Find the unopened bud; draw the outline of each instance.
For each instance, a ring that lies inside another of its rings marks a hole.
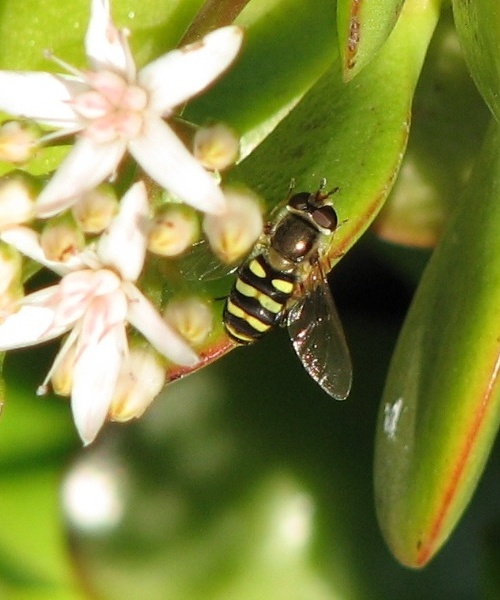
[[[4,322],[6,318],[18,310],[20,306],[20,302],[24,295],[23,285],[19,284],[19,285],[8,288],[5,292],[0,294],[0,325]]]
[[[176,204],[172,204],[162,208],[154,218],[150,226],[148,234],[148,250],[161,256],[176,256],[182,253],[196,241],[200,234],[200,230],[198,218],[196,212],[192,209],[184,205]]]
[[[0,324],[11,314],[19,308],[19,302],[24,295],[24,290],[22,284],[22,258],[20,253],[14,248],[3,242],[0,242]]]
[[[164,312],[164,318],[173,327],[193,346],[199,346],[205,341],[212,330],[213,326],[213,318],[211,306],[206,302],[197,297],[192,297],[173,300],[169,302]]]
[[[27,174],[20,171],[16,171],[0,177],[0,231],[10,226],[29,222],[34,217],[34,203],[38,190],[34,179]]]
[[[166,377],[165,365],[161,357],[151,347],[131,345],[128,355],[123,361],[114,396],[108,416],[111,420],[124,422],[134,418],[140,417],[163,388]]]
[[[58,395],[68,397],[71,395],[73,383],[73,376],[76,354],[76,344],[73,344],[66,352],[58,354],[57,363],[53,368],[51,372],[50,379],[53,391]],[[38,394],[45,393],[45,385],[38,389]],[[64,339],[62,343],[64,345]]]
[[[31,159],[36,151],[38,139],[40,138],[40,131],[34,124],[16,121],[10,121],[3,123],[0,127],[0,161],[9,162],[15,164],[21,164],[25,163]]]
[[[22,269],[22,258],[20,253],[13,247],[1,241],[0,242],[0,294],[6,293],[9,288],[16,287],[21,283]]]
[[[73,217],[78,225],[85,234],[99,234],[107,228],[118,211],[119,203],[114,190],[112,186],[108,184],[101,184],[101,185],[87,192],[79,198],[72,208]]]
[[[81,251],[85,245],[84,235],[69,215],[61,215],[63,216],[53,218],[47,222],[40,236],[40,243],[47,259],[60,262],[66,262]]]
[[[227,203],[227,211],[221,215],[206,214],[203,223],[203,230],[214,253],[225,263],[232,264],[249,252],[263,231],[263,219],[260,199],[252,192],[245,190],[230,189],[224,191]]]
[[[239,139],[235,133],[230,128],[223,124],[217,124],[213,126],[200,128],[195,134],[193,142],[194,149],[193,150],[194,155],[207,169],[211,170],[220,171],[235,163],[238,157],[239,151]]]

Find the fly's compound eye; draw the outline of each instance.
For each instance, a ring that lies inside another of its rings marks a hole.
[[[310,194],[307,192],[300,192],[293,195],[288,202],[288,206],[293,209],[297,211],[307,211],[309,207],[309,202]]]
[[[338,223],[338,219],[337,214],[334,208],[329,205],[325,205],[314,210],[311,215],[314,221],[319,228],[328,232],[333,232],[337,227]]]

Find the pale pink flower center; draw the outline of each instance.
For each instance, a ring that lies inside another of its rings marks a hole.
[[[112,271],[105,269],[96,271],[90,270],[83,270],[68,274],[61,281],[56,292],[49,302],[55,309],[54,321],[58,324],[66,324],[73,323],[80,319],[97,297],[104,296],[112,296],[118,293],[124,296],[120,289],[122,280]]]
[[[115,73],[108,71],[88,72],[85,77],[91,89],[74,97],[71,104],[76,113],[86,122],[84,134],[90,137],[98,143],[110,142],[118,138],[131,138],[137,136],[141,132],[148,102],[148,95],[144,89],[136,85],[128,83],[125,79]]]

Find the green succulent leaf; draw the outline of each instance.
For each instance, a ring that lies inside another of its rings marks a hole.
[[[329,258],[333,265],[347,251],[368,227],[382,206],[396,177],[407,143],[413,96],[428,45],[439,15],[439,2],[424,3],[419,0],[408,0],[396,27],[385,45],[370,65],[353,81],[344,83],[340,56],[336,55],[329,69],[304,98],[268,137],[231,175],[255,188],[266,200],[270,208],[285,197],[292,177],[296,182],[296,189],[315,190],[323,176],[331,187],[339,186],[340,190],[334,200],[342,225],[336,233]]]
[[[337,27],[344,79],[348,81],[356,75],[372,60],[389,36],[395,25],[405,0],[339,0],[337,6]]]
[[[500,121],[500,100],[498,92],[500,85],[500,9],[497,0],[453,0],[454,16],[457,30],[469,68],[477,86],[495,117]]]
[[[387,241],[413,247],[433,247],[437,244],[443,229],[469,176],[476,158],[480,150],[491,115],[468,72],[453,23],[451,7],[444,11],[430,45],[423,71],[416,90],[412,112],[412,127],[407,150],[397,180],[385,205],[374,226],[377,235]]]
[[[493,122],[469,184],[425,273],[401,333],[391,365],[380,411],[376,442],[375,483],[378,517],[385,537],[394,554],[402,563],[414,567],[422,567],[434,556],[450,534],[471,497],[489,454],[498,426],[500,415],[499,371],[500,365],[500,271],[498,263],[500,252],[500,132],[497,123]]]
[[[439,15],[439,3],[422,6],[420,0],[409,0],[396,27],[387,43],[371,65],[352,82],[345,83],[342,78],[340,56],[336,55],[329,69],[277,127],[230,175],[233,180],[245,182],[263,196],[270,210],[286,196],[292,177],[296,182],[297,189],[315,190],[323,176],[331,187],[339,187],[341,192],[334,198],[342,225],[332,240],[325,260],[328,271],[366,230],[382,206],[396,177],[407,142],[412,99],[428,45]],[[203,352],[202,366],[213,361],[233,348],[223,330],[218,328]],[[169,371],[169,379],[175,379],[190,372],[173,366]],[[214,317],[220,321],[219,306]]]
[[[408,137],[412,99],[428,45],[439,15],[439,4],[435,2],[423,6],[420,0],[408,0],[398,23],[387,43],[369,67],[353,81],[345,83],[342,78],[340,56],[336,55],[330,68],[267,138],[229,174],[230,178],[250,186],[264,198],[270,210],[285,198],[292,179],[296,180],[296,189],[315,190],[324,176],[330,188],[339,186],[340,190],[334,200],[341,225],[331,241],[325,257],[325,270],[329,271],[370,225],[385,201],[398,172]],[[219,357],[233,347],[220,329],[203,353],[202,366]],[[190,371],[172,366],[168,378],[175,379]],[[220,310],[216,315],[220,320]]]
[[[232,126],[241,135],[241,157],[245,157],[261,142],[294,107],[330,66],[335,45],[335,13],[331,0],[318,0],[311,11],[311,5],[300,0],[252,0],[235,22],[245,30],[244,46],[236,63],[217,85],[188,106],[183,116],[202,124],[207,118],[220,120]],[[300,52],[291,50],[296,44],[300,45]]]

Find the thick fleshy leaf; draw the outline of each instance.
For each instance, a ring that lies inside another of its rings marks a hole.
[[[453,0],[453,5],[456,27],[471,74],[486,102],[497,119],[500,121],[500,98],[498,92],[500,85],[500,20],[498,16],[498,4],[496,0],[476,0],[472,1]]]
[[[428,44],[439,14],[437,3],[423,4],[418,0],[408,0],[393,33],[368,69],[359,74],[355,81],[345,83],[342,79],[340,57],[336,57],[331,67],[274,132],[235,170],[235,175],[251,185],[268,201],[271,207],[286,196],[292,178],[296,181],[295,189],[316,190],[323,176],[330,188],[339,187],[339,192],[333,199],[341,224],[331,241],[330,266],[334,264],[367,228],[385,201],[398,171],[407,142],[413,95]]]
[[[429,264],[404,326],[392,361],[379,418],[375,467],[375,482],[379,520],[386,539],[396,557],[409,566],[420,567],[430,560],[446,540],[472,495],[491,448],[500,417],[500,271],[499,267],[500,245],[500,132],[495,122],[491,128],[467,190],[460,202],[443,238]]]
[[[332,63],[335,49],[335,12],[332,0],[317,0],[313,7],[302,0],[252,0],[234,23],[244,28],[245,34],[243,48],[235,63],[213,89],[188,105],[184,114],[196,122],[205,122],[209,114],[211,118],[230,124],[241,136],[241,157],[248,155],[276,126],[289,112]],[[300,47],[300,52],[291,51],[296,46]]]
[[[396,22],[405,0],[339,0],[337,4],[337,26],[344,79],[348,81],[352,78],[371,61],[390,34]]]
[[[407,149],[398,178],[388,199],[373,228],[379,237],[393,243],[415,247],[435,247],[449,216],[456,204],[456,199],[462,192],[481,147],[491,115],[468,72],[458,41],[450,7],[441,16],[426,57],[426,62],[415,95],[412,112],[412,128]]]
[[[330,188],[338,186],[340,190],[333,200],[342,224],[328,242],[324,267],[327,272],[358,239],[370,224],[382,206],[397,174],[407,141],[412,100],[423,59],[439,13],[437,4],[423,4],[418,0],[408,0],[392,35],[368,69],[363,70],[354,81],[346,84],[342,79],[340,58],[337,54],[331,67],[294,109],[253,153],[231,172],[230,176],[249,185],[265,199],[270,210],[286,196],[292,179],[296,180],[296,190],[317,190],[321,177],[326,177]],[[200,366],[234,347],[223,335],[212,341],[213,354],[208,349]],[[170,375],[173,379],[181,375],[176,368]]]

